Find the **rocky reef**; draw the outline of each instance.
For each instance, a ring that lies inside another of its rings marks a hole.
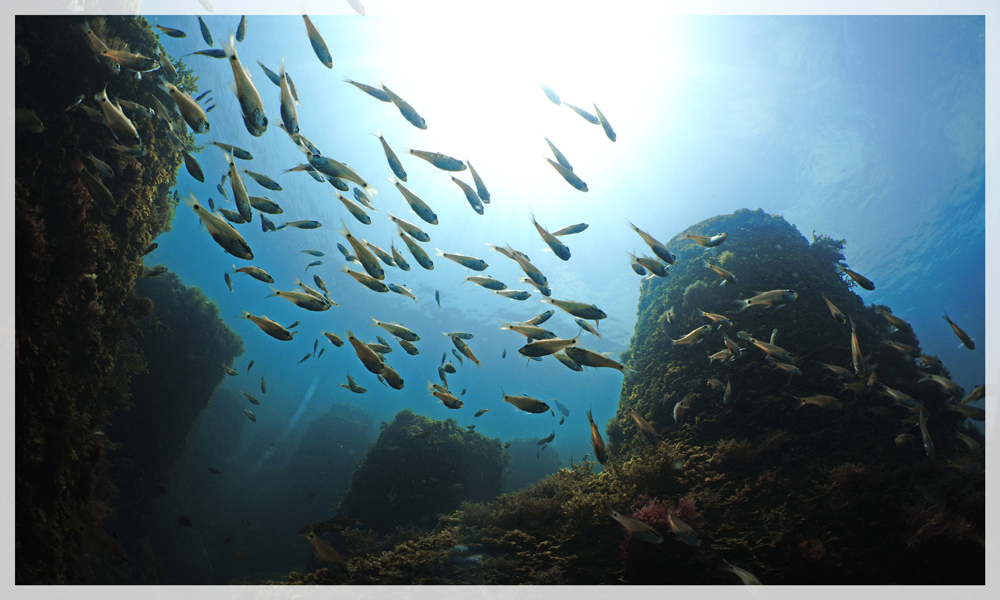
[[[153,303],[133,292],[133,283],[143,270],[141,255],[159,233],[168,230],[173,208],[169,193],[183,158],[165,139],[166,125],[153,119],[133,118],[146,154],[138,159],[108,148],[110,130],[87,117],[80,108],[66,111],[80,93],[90,98],[106,86],[113,95],[147,104],[155,86],[149,77],[140,80],[123,71],[115,76],[105,63],[92,59],[86,42],[73,27],[83,19],[18,16],[15,21],[16,67],[15,106],[33,112],[42,125],[17,128],[14,192],[15,265],[17,276],[15,303],[16,484],[16,583],[73,583],[93,581],[95,563],[125,571],[128,558],[106,523],[116,486],[108,477],[110,452],[118,444],[103,431],[111,415],[128,407],[130,378],[146,368],[135,341],[142,333],[138,323],[149,316]],[[142,17],[93,18],[90,26],[112,48],[124,48],[151,55],[160,47],[150,26]],[[115,176],[102,181],[114,202],[102,202],[92,194],[78,170],[86,153],[91,153],[112,167]],[[196,79],[176,60],[183,89],[194,90]],[[180,138],[190,144],[192,136],[182,131]]]
[[[272,583],[659,584],[741,584],[736,572],[724,568],[724,559],[769,584],[984,584],[985,481],[978,447],[984,438],[954,409],[957,399],[933,382],[918,383],[918,370],[948,377],[947,368],[915,363],[920,344],[911,331],[889,325],[890,308],[867,306],[853,290],[855,283],[833,267],[843,256],[844,241],[814,234],[812,244],[781,217],[742,209],[704,221],[682,233],[710,235],[726,232],[729,240],[710,251],[679,235],[666,245],[679,259],[668,277],[643,283],[635,335],[621,358],[637,375],[624,381],[617,415],[605,427],[610,455],[604,470],[595,475],[591,461],[574,464],[534,485],[487,503],[468,503],[439,519],[431,532],[401,531],[382,537],[349,529],[341,533],[352,550],[346,574],[325,569]],[[876,373],[861,379],[853,375],[850,325],[834,318],[823,295],[854,321],[861,353]],[[750,306],[742,311],[736,302],[775,288],[795,290],[798,299],[781,307]],[[765,353],[736,332],[792,352],[799,375],[767,363]],[[699,311],[726,315],[732,325],[713,329],[699,344],[673,344],[696,328],[713,322]],[[641,537],[663,541],[650,544],[629,533],[606,513],[610,504],[619,514],[644,521],[652,530]],[[743,349],[728,365],[708,358],[725,347],[723,331]],[[630,407],[652,424],[660,440],[654,444],[639,432]],[[719,286],[720,278],[703,259],[736,275],[738,284]],[[827,395],[838,403],[822,406],[795,399]],[[919,426],[919,405],[932,446],[925,448]],[[707,384],[708,378],[731,384],[730,395]],[[878,383],[915,399],[893,400]],[[849,369],[843,380],[821,362]],[[374,500],[386,490],[369,489],[363,496]],[[883,342],[882,338],[914,347],[902,350]],[[674,418],[676,405],[683,400],[688,407]],[[393,445],[408,441],[401,430]]]

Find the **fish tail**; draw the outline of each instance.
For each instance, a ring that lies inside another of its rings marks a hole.
[[[231,31],[228,39],[222,44],[223,50],[227,58],[230,59],[237,56],[236,47],[235,33]]]

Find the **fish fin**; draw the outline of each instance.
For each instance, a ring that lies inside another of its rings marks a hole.
[[[225,53],[228,60],[234,57],[238,58],[237,54],[236,49],[235,33],[231,31],[227,41],[222,44],[224,53]],[[247,71],[247,76],[250,76]]]

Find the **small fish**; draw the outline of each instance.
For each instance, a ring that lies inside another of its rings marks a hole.
[[[186,33],[180,30],[158,25],[158,22],[155,27],[167,35],[174,38],[182,38],[186,37]]]
[[[227,375],[234,376],[238,375],[238,373],[234,370],[227,366],[227,365],[224,364],[222,365]]]
[[[554,439],[555,435],[555,431],[553,430],[552,434],[549,436],[538,441],[536,445],[540,445],[538,446],[544,445],[549,443]]]
[[[613,142],[615,142],[617,138],[616,134],[607,120],[598,107],[594,104],[595,111],[601,125],[604,130],[607,137]]]
[[[637,227],[629,221],[628,222],[631,229],[638,233],[645,243],[649,245],[655,256],[662,260],[669,265],[676,265],[676,257],[661,243],[646,232]]]
[[[675,511],[669,511],[667,517],[668,523],[673,533],[682,541],[687,544],[694,546],[700,546],[701,542],[700,538],[691,526],[676,516]]]
[[[660,439],[655,430],[633,407],[630,407],[630,415],[643,435],[649,443],[655,445],[659,443]]]
[[[294,328],[300,324],[300,321],[296,321],[292,324],[290,325],[285,329],[289,329],[289,330]]]
[[[461,161],[450,156],[435,152],[424,151],[407,148],[403,151],[424,160],[442,170],[455,172],[466,170],[466,165]]]
[[[203,38],[209,46],[213,46],[214,42],[210,31],[208,27],[205,23],[200,16],[197,16]]]
[[[967,404],[981,400],[985,398],[985,384],[975,387],[962,401],[962,404]]]
[[[322,225],[319,221],[311,220],[299,220],[297,221],[287,222],[278,227],[279,230],[285,227],[292,227],[302,229],[316,229],[321,227]]]
[[[260,216],[261,223],[263,232],[276,231],[277,229],[273,222],[265,214],[261,213]]]
[[[244,169],[243,172],[250,176],[253,179],[261,186],[273,191],[281,191],[282,189],[280,185],[272,179],[262,174],[254,172]]]
[[[224,53],[230,63],[234,76],[234,80],[230,82],[230,87],[236,95],[239,101],[241,112],[245,127],[252,136],[259,137],[266,131],[268,122],[261,98],[249,74],[239,60],[235,45],[235,35],[231,34],[228,40],[223,46]]]
[[[831,313],[835,319],[839,324],[843,325],[847,323],[847,319],[843,313],[822,293],[822,297],[826,303]]]
[[[507,402],[519,409],[525,412],[536,414],[541,414],[549,411],[550,409],[546,403],[528,396],[511,396],[502,391],[503,395],[502,401]]]
[[[220,49],[208,48],[210,49],[200,50],[188,54],[191,55],[201,55],[213,58],[220,59],[226,58],[227,56],[224,49]]]
[[[897,436],[894,441],[897,447],[903,447],[912,443],[914,436],[908,433],[904,433]]]
[[[323,263],[323,261],[317,260],[315,261],[311,261],[307,266],[305,270],[307,272],[309,267],[316,266],[321,266]]]
[[[303,358],[299,360],[297,364],[300,364],[312,356],[312,353],[308,353],[308,354],[303,357]]]
[[[482,179],[467,159],[466,164],[468,167],[473,178],[474,183],[476,187],[476,194],[482,203],[487,204],[490,202],[490,195]]]
[[[419,351],[412,342],[405,340],[397,340],[406,353],[412,356],[413,355],[418,355]]]
[[[794,302],[798,297],[798,293],[792,290],[773,290],[766,292],[760,293],[752,298],[734,301],[740,306],[741,311],[752,306],[763,306],[767,307],[776,306],[780,306]]]
[[[731,564],[723,558],[723,565],[721,569],[737,575],[745,585],[762,585],[759,579],[749,572]]]
[[[200,205],[194,195],[189,192],[184,201],[196,214],[201,220],[212,237],[225,251],[240,259],[253,260],[253,255],[251,248],[235,229],[225,223],[222,219],[207,211]]]
[[[464,366],[464,361],[461,354],[458,353],[456,349],[452,348],[451,351],[452,353],[460,363],[460,366]]]
[[[865,290],[871,291],[875,289],[875,285],[871,281],[857,273],[838,263],[834,263],[835,268],[840,272],[846,274],[856,283]]]
[[[555,255],[563,261],[567,261],[571,257],[571,253],[568,247],[555,237],[556,236],[538,224],[532,213],[530,216],[532,222],[536,230]]]
[[[256,416],[253,412],[246,409],[243,410],[243,411],[247,417],[247,418],[253,422],[256,422]]]
[[[114,173],[110,166],[95,157],[92,153],[88,153],[85,157],[91,162],[101,175],[102,177],[109,178],[113,178]]]
[[[579,372],[583,370],[582,366],[567,355],[566,355],[564,351],[560,351],[555,353],[552,355],[564,365],[572,370]],[[559,405],[557,402],[557,408]]]
[[[196,101],[187,94],[181,91],[174,85],[161,78],[159,87],[170,96],[185,122],[190,127],[194,133],[206,133],[210,130],[210,126],[206,113]]]
[[[262,393],[266,393],[266,390],[265,375],[261,375],[261,381],[260,385]]]
[[[648,257],[644,255],[638,256],[632,253],[628,253],[632,258],[632,265],[633,271],[640,275],[646,275],[646,268],[653,274],[649,278],[653,276],[666,277],[669,275],[668,267],[658,260]]]
[[[246,19],[246,15],[243,15],[241,18],[236,31],[235,38],[237,42],[243,42],[245,37],[247,25]]]
[[[326,44],[318,30],[313,24],[306,14],[301,14],[306,25],[307,33],[310,43],[316,55],[322,64],[329,69],[333,67],[332,57]]]
[[[375,135],[380,141],[388,163],[392,172],[397,179],[404,182],[407,181],[407,174],[400,161],[383,136],[379,128]],[[387,96],[385,101],[389,101]]]
[[[561,236],[574,234],[579,233],[587,229],[589,225],[585,223],[580,223],[572,225],[563,228],[557,231],[552,233],[553,236]]]
[[[940,386],[942,390],[957,397],[961,397],[965,395],[964,389],[953,381],[945,377],[918,371],[918,384],[927,381],[932,381]]]
[[[545,84],[542,84],[541,87],[542,90],[550,101],[557,105],[561,104],[559,96],[552,90],[552,88]]]
[[[254,360],[251,360],[247,368],[247,372],[248,374],[250,370],[254,364]]]
[[[339,384],[340,386],[353,392],[359,394],[367,393],[366,389],[356,384],[350,373],[347,373],[348,384]]]
[[[720,285],[727,283],[733,285],[737,285],[737,279],[732,273],[716,265],[711,264],[707,260],[703,260],[704,265],[712,270],[722,278]]]
[[[502,353],[502,359],[505,359],[507,350],[505,348]]]
[[[913,331],[911,325],[902,319],[891,314],[880,307],[876,307],[874,311],[884,317],[890,324],[890,325],[898,330],[905,331],[912,333]]]
[[[985,420],[986,412],[981,408],[963,404],[949,406],[949,410],[957,412],[963,416],[963,417],[983,422]]]
[[[343,81],[351,84],[373,97],[381,101],[388,103],[393,103],[388,94],[381,89],[376,87],[357,82],[345,77]]]
[[[426,122],[424,118],[418,114],[416,110],[404,100],[389,89],[380,81],[379,83],[381,88],[399,110],[402,115],[406,120],[419,129],[423,130],[427,128]]]
[[[335,347],[341,347],[345,344],[342,339],[334,333],[324,332],[324,336],[326,336]]]
[[[728,236],[728,233],[722,233],[712,236],[705,236],[693,234],[682,234],[681,237],[692,240],[693,241],[704,247],[709,248],[718,246],[727,240]]]
[[[279,111],[281,116],[285,131],[291,135],[299,133],[299,128],[295,103],[292,94],[287,75],[285,71],[284,58],[279,68],[279,77],[281,82],[280,89],[280,107]]]
[[[260,405],[260,403],[258,400],[248,393],[244,391],[245,392],[242,392],[250,403],[256,405]]]
[[[466,255],[444,252],[436,248],[437,252],[436,256],[447,258],[465,267],[475,271],[483,271],[487,269],[489,265],[481,259]]]
[[[627,377],[631,379],[635,376],[635,372],[631,369],[612,359],[606,356],[578,346],[570,346],[563,350],[567,356],[582,366],[588,366],[596,368],[612,368],[620,371]]]
[[[465,195],[468,202],[475,212],[480,215],[484,215],[484,210],[483,203],[474,189],[466,183],[454,177],[450,177],[451,181],[460,187]]]
[[[244,310],[241,317],[249,320],[256,324],[260,329],[272,337],[282,341],[288,341],[292,340],[294,334],[288,331],[293,325],[287,329],[266,317],[260,316],[255,316]]]
[[[712,326],[706,324],[693,330],[681,338],[676,340],[671,338],[672,343],[675,345],[689,345],[698,343],[712,331]]]
[[[231,279],[228,272],[225,272],[224,275],[225,282],[228,288],[229,288],[231,292],[233,291]]]
[[[600,123],[600,119],[587,111],[581,108],[575,106],[568,103],[562,102],[561,104],[565,106],[573,111],[590,123],[595,125]]]
[[[481,409],[474,414],[474,417],[479,417],[481,416],[487,412],[489,412],[490,409]]]
[[[837,398],[824,395],[815,395],[805,398],[801,398],[793,395],[794,398],[800,402],[797,408],[810,404],[829,409],[838,409],[842,408],[842,404]]]
[[[592,412],[588,409],[587,415],[590,426],[591,440],[595,452],[595,456],[600,464],[605,465],[607,461],[607,453],[606,448],[597,426],[592,417]]]
[[[975,350],[975,345],[971,338],[948,317],[946,313],[944,313],[943,317],[950,325],[965,347],[971,350]]]
[[[154,268],[150,268],[146,267],[141,274],[139,274],[137,278],[151,277],[160,275],[168,271],[167,267],[161,265]]]
[[[588,192],[589,189],[586,183],[576,174],[559,163],[553,161],[547,157],[543,157],[568,183],[576,189],[582,192]]]

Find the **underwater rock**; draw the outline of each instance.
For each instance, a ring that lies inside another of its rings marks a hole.
[[[436,524],[439,515],[452,511],[462,503],[488,501],[499,495],[502,478],[508,459],[498,439],[491,439],[462,427],[453,419],[439,421],[416,415],[411,410],[401,410],[390,423],[384,424],[377,441],[372,446],[353,475],[350,487],[339,506],[338,513],[360,519],[364,527],[384,534],[401,525],[414,525],[427,528]]]

